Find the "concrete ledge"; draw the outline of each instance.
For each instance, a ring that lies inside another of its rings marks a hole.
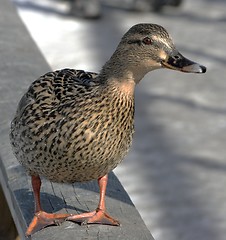
[[[15,8],[9,0],[2,0],[0,11],[0,52],[1,56],[0,61],[0,107],[1,111],[0,118],[0,182],[6,199],[17,229],[21,239],[26,239],[24,233],[27,226],[32,218],[34,209],[33,204],[33,197],[30,184],[30,179],[26,174],[13,155],[11,149],[8,137],[10,122],[16,110],[17,104],[23,93],[32,81],[50,69],[16,12]],[[59,226],[55,226],[44,229],[33,235],[30,239],[50,239],[54,240],[59,239],[116,239],[129,240],[145,239],[154,240],[130,199],[115,175],[111,173],[109,179],[106,202],[109,213],[121,221],[121,227],[116,227],[95,225],[87,226],[80,226],[71,222],[66,222]],[[51,183],[48,181],[43,180],[43,186],[41,190],[41,196],[44,209],[50,212],[68,212],[73,213],[87,211],[96,208],[99,196],[99,190],[96,182],[92,182],[84,184],[67,185]]]

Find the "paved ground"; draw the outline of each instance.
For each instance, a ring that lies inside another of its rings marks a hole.
[[[158,23],[166,27],[173,37],[178,49],[186,56],[207,66],[208,72],[204,75],[183,74],[178,72],[163,70],[149,73],[137,88],[136,97],[136,132],[133,147],[123,164],[118,167],[115,172],[124,185],[156,240],[226,240],[226,193],[225,189],[226,181],[226,90],[226,55],[225,51],[226,33],[226,2],[222,0],[209,1],[203,0],[198,1],[194,0],[185,1],[180,9],[167,8],[162,14],[130,12],[115,8],[103,8],[103,19],[94,21],[82,20],[66,16],[67,7],[65,3],[54,1],[46,2],[35,0],[24,1],[16,0],[19,12],[53,69],[66,67],[81,68],[88,70],[98,71],[114,50],[122,34],[132,25],[139,22],[153,22]]]

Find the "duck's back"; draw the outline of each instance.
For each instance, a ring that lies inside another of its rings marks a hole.
[[[42,175],[53,181],[64,182],[86,181],[95,179],[106,174],[111,170],[116,167],[126,154],[131,144],[133,131],[134,100],[133,97],[126,97],[116,91],[117,90],[101,82],[96,73],[85,72],[80,70],[66,69],[48,73],[42,76],[32,84],[21,100],[15,117],[12,123],[10,136],[14,152],[17,158],[29,173]]]

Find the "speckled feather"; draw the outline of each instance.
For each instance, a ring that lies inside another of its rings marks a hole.
[[[42,76],[33,83],[21,100],[19,104],[16,116],[12,122],[10,137],[15,154],[19,161],[31,175],[41,175],[52,181],[61,182],[71,182],[86,181],[98,178],[106,174],[117,166],[122,160],[127,153],[131,143],[134,130],[133,124],[134,110],[134,100],[132,96],[127,96],[119,91],[115,88],[99,81],[96,73],[85,72],[81,70],[64,69],[62,70],[48,73]]]

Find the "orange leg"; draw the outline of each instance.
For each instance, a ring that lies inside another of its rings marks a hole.
[[[91,212],[79,214],[70,216],[66,219],[68,220],[76,222],[81,222],[82,224],[86,224],[97,223],[111,225],[119,226],[120,225],[118,221],[113,218],[108,214],[106,213],[105,200],[106,189],[107,185],[108,177],[107,175],[104,176],[99,178],[98,181],[99,186],[100,190],[100,197],[99,204],[96,210]]]
[[[26,236],[28,236],[35,233],[36,232],[47,226],[52,225],[58,225],[66,219],[71,214],[52,214],[44,212],[41,207],[40,196],[41,180],[39,176],[32,176],[31,178],[33,191],[34,195],[35,203],[35,215],[26,232]]]

